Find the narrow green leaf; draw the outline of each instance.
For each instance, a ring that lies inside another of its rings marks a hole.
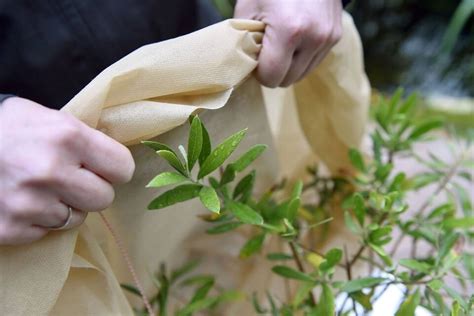
[[[176,170],[182,174],[186,176],[187,172],[185,167],[181,161],[179,159],[175,153],[167,150],[160,150],[156,152],[158,155],[168,161],[169,164]]]
[[[137,296],[141,297],[141,294],[139,290],[135,287],[131,285],[127,284],[120,284],[121,287],[125,290]]]
[[[444,220],[442,224],[443,228],[453,229],[454,228],[460,228],[465,229],[474,227],[474,217],[464,217],[462,218],[451,218]]]
[[[255,170],[253,170],[253,171],[241,179],[237,184],[234,190],[233,194],[233,198],[235,199],[241,195],[243,196],[242,200],[245,201],[246,197],[250,195],[252,191],[256,173],[255,174]]]
[[[443,126],[443,121],[442,121],[438,119],[429,119],[415,125],[415,126],[408,137],[409,140],[414,140],[418,139],[422,136],[435,129],[439,128]]]
[[[264,233],[255,236],[248,240],[241,249],[240,252],[240,258],[247,258],[261,250],[265,237]]]
[[[199,157],[199,165],[201,166],[211,153],[212,145],[211,147],[211,142],[208,131],[207,130],[201,120],[202,143],[202,146],[201,151]]]
[[[443,282],[440,280],[438,279],[434,279],[436,280],[432,280],[427,284],[433,291],[438,292],[442,287],[443,286]]]
[[[248,206],[244,204],[239,202],[234,201],[230,200],[226,200],[225,205],[234,216],[241,221],[247,224],[260,225],[264,223],[262,216],[258,213]]]
[[[345,211],[344,214],[344,221],[347,228],[355,234],[360,234],[361,232],[361,228],[353,219],[352,215],[347,211]]]
[[[300,198],[301,195],[303,190],[303,181],[299,180],[294,184],[294,185],[291,196],[292,199],[296,198]]]
[[[221,178],[220,182],[220,186],[222,186],[234,180],[235,178],[236,173],[234,168],[232,164],[228,164],[230,165],[227,165]]]
[[[196,290],[191,300],[191,303],[202,300],[203,299],[206,297],[213,286],[214,284],[214,280],[212,279],[207,282],[206,282],[196,289]]]
[[[398,112],[404,114],[410,113],[416,103],[418,97],[416,93],[411,93],[408,97],[400,107]]]
[[[366,168],[365,165],[362,155],[357,149],[351,148],[349,151],[349,158],[353,166],[358,170],[362,172],[364,172]]]
[[[172,283],[186,274],[190,272],[195,269],[199,265],[199,261],[195,260],[188,262],[183,265],[172,272],[170,278],[170,282]]]
[[[317,306],[317,313],[314,315],[335,315],[335,304],[334,295],[330,287],[325,283],[322,284],[322,289],[321,294],[319,299],[319,303]]]
[[[337,248],[333,248],[326,253],[324,257],[325,261],[324,261],[319,265],[319,269],[322,271],[327,271],[331,269],[339,263],[342,258],[342,250]]]
[[[164,144],[154,141],[141,141],[142,144],[150,148],[156,152],[162,150],[166,150],[174,153],[174,151],[168,146]]]
[[[459,316],[460,308],[459,302],[455,300],[452,302],[452,306],[450,316]]]
[[[449,253],[454,246],[458,239],[459,239],[460,235],[459,233],[451,232],[447,234],[441,239],[441,243],[438,251],[438,255],[436,261],[438,265]]]
[[[386,280],[384,279],[386,278],[374,277],[365,277],[367,278],[362,278],[346,282],[343,286],[341,290],[341,291],[349,293],[355,292],[361,290],[365,288],[370,288],[379,284]]]
[[[156,198],[148,205],[148,209],[151,210],[164,208],[168,206],[194,198],[198,196],[200,191],[202,187],[201,185],[191,184],[184,184],[165,192]]]
[[[299,305],[302,304],[305,299],[307,299],[308,295],[312,290],[315,286],[314,282],[302,282],[299,286],[296,293],[293,298],[292,305],[295,307],[301,306]]]
[[[187,154],[188,168],[190,172],[192,170],[196,162],[199,158],[202,148],[203,141],[202,130],[202,124],[198,116],[194,116],[191,125],[188,141],[188,152]]]
[[[203,299],[189,304],[182,309],[182,310],[178,311],[177,316],[186,316],[191,315],[196,312],[199,311],[209,308],[213,305],[218,301],[218,297],[208,297]]]
[[[293,260],[293,257],[291,255],[283,253],[271,253],[267,255],[267,259],[272,261],[283,260]]]
[[[354,213],[360,225],[364,226],[364,223],[366,212],[365,204],[364,199],[360,193],[356,193],[353,197],[353,207]]]
[[[229,157],[239,144],[245,135],[246,129],[234,134],[225,140],[213,150],[203,163],[200,170],[198,174],[198,178],[200,179],[209,174],[221,166],[225,160]]]
[[[203,205],[211,211],[217,213],[221,212],[220,211],[220,201],[216,191],[211,187],[205,186],[203,186],[200,191],[199,194],[200,199]]]
[[[289,267],[280,265],[278,266],[274,266],[272,269],[273,272],[283,277],[307,282],[314,282],[315,280],[309,275],[305,273],[301,272]]]
[[[413,259],[399,259],[399,264],[410,269],[421,273],[430,274],[432,267],[430,264]]]
[[[396,316],[413,316],[415,315],[415,311],[417,307],[420,303],[421,298],[419,290],[417,289],[415,293],[407,297],[401,305],[395,315]]]
[[[232,163],[236,172],[240,172],[244,170],[247,167],[264,152],[268,145],[258,144],[256,145],[255,145],[250,149],[234,162]]]
[[[238,222],[230,222],[226,223],[212,227],[205,231],[209,234],[219,234],[227,232],[233,230],[242,225],[242,223]]]
[[[381,246],[373,244],[374,243],[369,243],[370,248],[372,248],[379,257],[383,260],[386,265],[391,266],[393,265],[392,259],[391,258]]]
[[[148,183],[146,187],[154,187],[154,188],[168,185],[181,183],[186,181],[189,179],[181,174],[173,172],[165,172],[160,174],[155,177]]]
[[[297,197],[291,200],[288,205],[286,217],[290,222],[292,222],[296,219],[298,212],[298,211],[300,204],[300,199],[301,198]]]

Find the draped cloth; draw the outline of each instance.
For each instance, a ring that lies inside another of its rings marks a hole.
[[[90,126],[129,146],[136,162],[136,170],[131,183],[115,187],[117,199],[104,213],[126,246],[147,292],[154,291],[149,275],[156,270],[160,262],[174,263],[186,257],[193,247],[191,236],[202,236],[206,225],[195,216],[205,212],[198,201],[193,200],[155,212],[147,211],[146,206],[161,190],[145,189],[146,183],[155,175],[167,169],[166,164],[147,148],[138,144],[140,140],[156,139],[176,147],[186,141],[188,127],[184,125],[190,114],[198,112],[216,143],[235,131],[248,127],[248,135],[236,153],[240,153],[255,143],[269,143],[269,149],[254,165],[258,175],[256,194],[275,182],[281,174],[294,172],[301,164],[300,158],[315,153],[334,173],[349,169],[346,152],[349,147],[357,147],[362,137],[366,120],[370,88],[364,72],[360,40],[349,15],[343,14],[343,37],[319,67],[291,89],[264,90],[251,75],[256,66],[264,29],[264,23],[247,20],[227,20],[190,34],[163,42],[143,46],[104,70],[63,108]],[[91,213],[80,228],[67,231],[50,232],[45,238],[28,245],[0,248],[0,315],[133,315],[131,304],[119,286],[121,282],[131,283],[130,276],[110,236],[96,214]],[[241,274],[250,275],[248,269],[240,269],[234,252],[241,244],[231,242],[220,249],[235,259],[232,266],[220,265],[213,272],[226,271],[228,285],[248,288],[237,280],[247,280]]]

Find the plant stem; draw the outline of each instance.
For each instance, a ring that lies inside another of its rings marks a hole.
[[[429,206],[434,198],[436,198],[439,194],[445,188],[452,178],[456,173],[462,162],[466,154],[465,150],[459,157],[456,161],[451,167],[446,175],[440,183],[436,189],[433,194],[431,194],[429,198],[425,200],[425,201],[419,209],[419,211],[413,216],[418,219],[425,211]],[[390,252],[390,256],[394,255],[400,246],[403,239],[406,235],[402,233],[398,237],[394,244],[393,248]],[[418,222],[415,229],[420,227],[421,224]]]
[[[305,273],[305,270],[300,257],[298,253],[294,242],[290,240],[289,244],[292,254],[293,257],[299,271],[303,273]],[[316,299],[313,292],[311,290],[309,293],[309,297],[314,307],[315,305],[316,307]]]

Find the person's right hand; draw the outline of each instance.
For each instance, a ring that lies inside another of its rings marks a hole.
[[[67,113],[49,109],[29,100],[11,96],[0,105],[0,245],[12,245],[32,242],[41,238],[48,232],[48,228],[61,227],[69,216],[68,205],[73,209],[72,217],[67,229],[80,225],[89,211],[100,211],[108,207],[114,199],[114,191],[111,184],[128,182],[132,177],[135,166],[130,151],[124,146],[102,133],[89,127]]]

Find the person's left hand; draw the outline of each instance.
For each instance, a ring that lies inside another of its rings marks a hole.
[[[257,79],[266,87],[288,86],[300,80],[320,63],[331,49],[340,39],[342,31],[341,21],[342,13],[342,5],[340,0],[238,0],[235,9],[234,18],[259,20],[265,23],[266,27],[256,71]]]

